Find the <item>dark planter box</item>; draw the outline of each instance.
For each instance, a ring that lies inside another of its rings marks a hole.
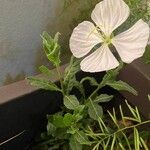
[[[57,112],[62,104],[62,95],[56,92],[45,91],[36,89],[37,88],[32,87],[24,80],[0,88],[0,143],[1,143],[22,132],[24,132],[6,143],[0,145],[0,150],[25,150],[30,149],[30,145],[32,144],[33,140],[37,134],[44,130],[47,123],[46,114],[49,114]],[[122,95],[108,88],[104,89],[103,90],[109,93],[115,93],[116,97],[118,97],[116,101],[110,102],[109,105],[105,104],[110,107],[114,107],[120,104],[120,103],[124,104],[124,96],[132,105],[137,105],[140,110],[142,115],[147,118],[150,111],[150,105],[147,99],[147,95],[150,90],[150,77],[148,76],[150,71],[148,67],[141,63],[137,61],[131,65],[127,66],[121,73],[119,78],[122,80],[127,82],[137,89],[139,92],[139,96],[135,97],[125,92],[121,93]],[[147,67],[144,72],[137,68],[141,65],[144,65],[144,67]],[[95,78],[99,78],[104,74],[102,73],[98,74],[92,74]],[[57,83],[57,78],[53,78],[52,81]],[[63,73],[65,66],[61,66],[61,70]],[[85,75],[83,76],[87,75],[80,72],[79,77]],[[93,89],[87,88],[87,93]],[[57,70],[53,70],[54,72]]]

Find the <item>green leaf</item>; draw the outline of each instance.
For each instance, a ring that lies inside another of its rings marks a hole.
[[[75,57],[72,56],[70,61],[70,65],[66,68],[65,72],[64,79],[63,83],[66,91],[66,94],[70,94],[69,93],[76,84],[77,87],[76,76],[75,77],[76,73],[80,71],[80,60],[75,58]]]
[[[32,85],[41,89],[49,90],[54,91],[60,91],[60,89],[53,83],[44,79],[40,79],[35,77],[28,77],[27,79],[31,85]]]
[[[150,64],[150,45],[146,47],[146,50],[143,56],[144,61],[146,64]]]
[[[73,135],[72,135],[70,139],[70,143],[69,143],[71,150],[82,150],[82,145],[77,141]]]
[[[93,101],[97,103],[109,102],[111,100],[113,100],[111,99],[115,96],[112,95],[102,94],[98,96],[97,96],[95,100]]]
[[[60,64],[60,45],[58,44],[58,40],[60,33],[56,33],[55,38],[54,36],[54,40],[47,32],[43,32],[42,36],[41,36],[43,40],[43,47],[45,51],[47,57],[53,64],[54,65],[56,66]]]
[[[69,113],[68,113],[66,114],[65,115],[63,119],[63,123],[64,121],[65,126],[72,126],[70,125],[74,124],[75,118],[73,117],[75,116]]]
[[[89,81],[92,86],[98,86],[99,85],[96,80],[95,78],[91,77],[87,77],[83,78],[80,82],[82,84],[84,83],[82,82]]]
[[[73,85],[72,86],[77,88],[84,97],[85,97],[85,93],[84,88],[82,84],[80,84],[80,82],[75,79],[72,83]],[[72,90],[70,89],[68,92],[70,92]]]
[[[56,130],[56,127],[50,122],[48,122],[47,127],[47,131],[48,135],[52,135]]]
[[[81,144],[87,145],[91,145],[91,144],[86,134],[82,131],[76,131],[76,134],[74,134],[74,138]]]
[[[142,137],[140,137],[140,140],[145,150],[149,150],[149,149]]]
[[[62,128],[66,127],[64,123],[63,116],[58,114],[54,114],[56,115],[53,115],[53,122],[54,126],[56,126],[58,128]]]
[[[51,70],[50,70],[45,66],[43,65],[39,67],[40,72],[48,76],[51,76],[52,74]]]
[[[140,150],[140,139],[138,131],[134,126],[134,140],[135,150]]]
[[[107,85],[119,91],[127,91],[135,95],[136,97],[138,95],[137,91],[132,87],[128,84],[122,81],[113,81],[111,82],[106,82],[106,86]]]
[[[124,66],[123,62],[120,62],[120,65],[115,69],[107,71],[105,75],[102,80],[103,85],[104,84],[109,81],[113,81],[116,80],[117,77],[120,71],[123,67]]]
[[[114,134],[111,146],[111,150],[114,150],[114,146],[116,141],[116,134]]]
[[[65,96],[64,99],[64,105],[69,109],[73,110],[77,109],[79,105],[79,101],[77,99],[74,95],[69,95],[71,96]]]
[[[77,129],[72,126],[67,130],[67,133],[71,134],[75,134]]]
[[[94,103],[91,99],[90,102],[88,104],[88,113],[91,118],[95,120],[99,120],[103,115],[103,110],[101,106],[96,103]]]

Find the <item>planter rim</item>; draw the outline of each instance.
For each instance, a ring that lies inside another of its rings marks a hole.
[[[149,111],[150,104],[148,100],[148,94],[150,94],[150,68],[148,64],[144,64],[143,60],[141,58],[128,65],[120,72],[119,79],[124,81],[126,82],[135,88],[139,93],[139,95],[138,96],[134,96],[131,94],[127,92],[121,92],[122,95],[132,104],[139,107],[139,108],[143,115],[147,118],[148,114],[150,114],[150,109]],[[26,80],[22,80],[5,86],[0,87],[0,105],[8,102],[18,98],[29,94],[35,92],[40,89],[31,86]],[[54,82],[58,81],[58,77],[56,76],[51,76],[53,77],[49,78],[52,82]],[[63,73],[67,65],[66,63],[65,65],[64,65],[60,67],[60,71]],[[37,75],[37,77],[46,77],[44,76],[40,74],[41,75]],[[51,70],[55,73],[56,73],[56,69]]]
[[[32,86],[28,83],[26,79],[19,81],[11,84],[0,87],[0,105],[8,102],[18,98],[29,94],[34,92],[38,90],[38,88]],[[59,81],[58,80],[58,76],[51,76],[53,77],[49,77],[49,79],[53,82]],[[67,65],[67,64],[60,66],[60,71],[63,73]],[[47,77],[42,74],[38,74],[40,75],[36,75],[35,77],[38,77],[47,78]],[[55,74],[57,73],[56,69],[52,69],[51,71]]]

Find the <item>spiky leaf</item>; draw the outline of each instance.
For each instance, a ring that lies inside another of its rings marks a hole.
[[[31,85],[32,85],[41,89],[49,90],[54,91],[60,91],[60,89],[56,86],[57,85],[49,81],[44,79],[40,79],[35,77],[28,77],[27,79]]]

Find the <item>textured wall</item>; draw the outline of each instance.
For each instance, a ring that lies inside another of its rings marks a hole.
[[[41,65],[44,61],[46,64],[46,59],[42,50],[40,34],[45,30],[46,31],[53,35],[58,31],[62,34],[62,39],[63,43],[68,41],[68,36],[71,32],[70,25],[72,21],[73,16],[74,16],[78,13],[76,4],[70,8],[66,11],[62,12],[63,8],[63,0],[0,0],[0,85],[9,83],[23,78],[28,75],[35,74],[37,69],[36,69],[38,65]],[[68,51],[66,55],[69,53]]]

